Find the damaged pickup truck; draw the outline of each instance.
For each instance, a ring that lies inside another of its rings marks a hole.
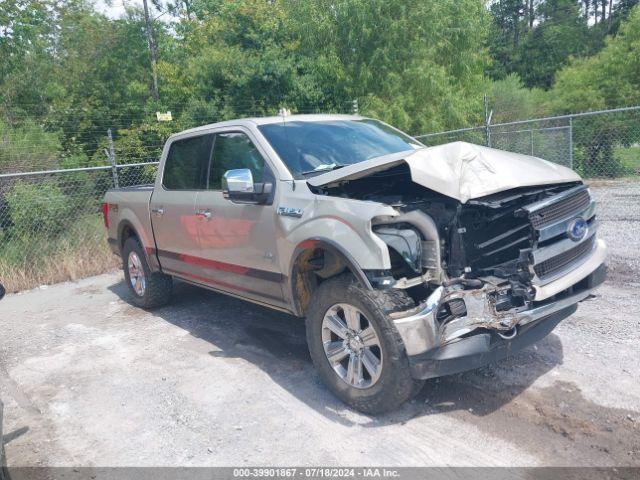
[[[135,303],[147,309],[168,303],[175,278],[306,318],[307,341],[314,364],[323,381],[342,400],[363,412],[374,413],[395,409],[420,389],[425,379],[468,370],[505,357],[544,337],[605,279],[606,245],[596,237],[597,223],[594,200],[578,175],[569,169],[540,159],[460,142],[427,148],[415,139],[379,121],[355,116],[296,115],[231,121],[204,126],[171,136],[164,148],[155,185],[109,190],[103,209],[112,251],[122,256],[125,278]]]

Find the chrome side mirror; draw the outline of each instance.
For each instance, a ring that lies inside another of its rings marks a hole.
[[[244,196],[254,193],[254,184],[251,169],[235,169],[226,171],[223,176],[222,183],[223,194],[224,194],[226,198],[232,198],[238,195]]]
[[[222,189],[224,198],[240,203],[264,204],[269,201],[273,187],[273,183],[254,183],[251,169],[235,169],[226,171],[223,176],[222,181]]]

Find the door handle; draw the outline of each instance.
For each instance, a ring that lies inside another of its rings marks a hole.
[[[158,216],[162,216],[164,213],[165,212],[163,207],[159,207],[155,208],[152,208],[151,212]]]
[[[207,210],[196,210],[196,216],[198,216],[203,217],[203,218],[208,220],[209,219],[212,217],[212,213],[210,210],[206,209]]]

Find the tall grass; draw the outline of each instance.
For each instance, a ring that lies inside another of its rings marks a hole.
[[[0,281],[9,292],[27,289],[42,285],[77,279],[113,270],[120,265],[119,259],[112,254],[106,243],[106,233],[100,217],[95,215],[88,215],[78,219],[64,232],[54,238],[39,236],[16,238],[4,242],[0,238]]]

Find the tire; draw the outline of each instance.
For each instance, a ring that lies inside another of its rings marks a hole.
[[[137,239],[133,237],[129,237],[125,242],[122,252],[123,267],[126,284],[131,295],[134,304],[139,307],[147,309],[156,308],[168,304],[171,300],[173,285],[172,277],[160,272],[152,272],[147,262],[145,252]],[[130,260],[132,260],[136,267],[134,272],[130,267]],[[135,283],[136,276],[140,283]],[[132,275],[135,275],[133,283],[132,281]]]
[[[306,319],[306,332],[310,355],[321,378],[331,391],[345,403],[362,412],[369,414],[378,414],[396,409],[411,398],[420,390],[425,382],[411,378],[408,360],[402,340],[388,314],[392,312],[411,308],[415,303],[402,291],[369,291],[360,286],[351,275],[342,275],[325,281],[319,286],[311,300]],[[358,312],[356,323],[360,326],[362,337],[353,334],[358,329],[348,329],[351,334],[340,336],[334,330],[346,333],[341,327],[348,326],[347,315],[353,320],[353,308]],[[334,321],[324,320],[327,314],[344,321],[337,328]],[[377,337],[374,341],[367,327],[372,327]],[[378,360],[377,368],[369,368],[376,365],[374,358]],[[361,360],[352,360],[353,355]],[[346,353],[347,357],[338,361]]]

